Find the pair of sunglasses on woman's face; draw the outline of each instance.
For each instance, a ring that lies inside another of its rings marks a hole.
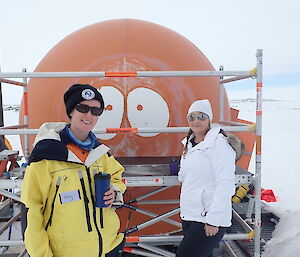
[[[203,113],[200,113],[196,114],[192,113],[187,116],[188,121],[192,122],[193,121],[197,119],[201,120],[202,121],[203,121],[207,118],[209,117],[207,115]]]
[[[103,110],[102,108],[97,107],[93,107],[83,104],[77,104],[75,107],[76,110],[81,113],[89,113],[87,112],[91,111],[91,114],[95,116],[100,116],[102,114]]]

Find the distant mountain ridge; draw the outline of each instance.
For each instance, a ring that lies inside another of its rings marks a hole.
[[[12,105],[3,105],[3,111],[8,111],[12,110],[15,111],[19,111],[20,107],[20,105],[14,104]]]

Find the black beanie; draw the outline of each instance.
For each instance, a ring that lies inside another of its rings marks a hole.
[[[103,98],[99,91],[95,88],[88,84],[74,84],[65,92],[64,97],[64,102],[66,107],[66,111],[69,118],[71,118],[70,114],[78,103],[85,100],[96,100],[100,102],[100,107],[103,111],[104,107],[104,103]]]

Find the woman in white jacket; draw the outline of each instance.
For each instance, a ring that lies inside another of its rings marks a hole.
[[[236,154],[234,150],[227,141],[226,135],[220,128],[219,124],[211,124],[213,115],[211,106],[209,100],[196,100],[189,108],[187,118],[190,126],[190,130],[187,136],[182,142],[185,146],[183,154],[181,158],[181,167],[178,175],[178,179],[182,184],[180,199],[180,207],[181,211],[180,215],[182,220],[184,237],[177,251],[176,257],[206,257],[211,256],[213,250],[218,244],[222,238],[227,227],[231,226],[231,217],[232,213],[231,198],[235,191],[235,160]]]

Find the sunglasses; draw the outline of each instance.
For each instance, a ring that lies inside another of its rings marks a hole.
[[[205,113],[201,113],[199,114],[189,114],[187,117],[188,121],[192,122],[193,121],[197,119],[197,118],[202,121],[204,121],[207,117],[208,119],[208,115],[204,114]]]
[[[91,114],[95,116],[100,116],[102,114],[103,110],[102,108],[96,107],[91,107],[87,105],[83,104],[77,104],[75,107],[76,110],[81,113],[89,113],[87,112],[91,111]]]

